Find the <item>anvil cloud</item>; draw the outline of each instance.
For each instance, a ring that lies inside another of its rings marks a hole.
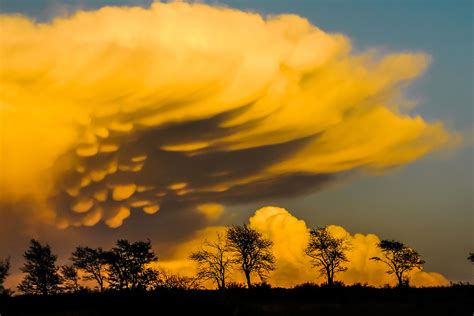
[[[354,170],[381,171],[411,162],[447,143],[451,137],[440,122],[428,123],[423,118],[407,114],[411,101],[404,99],[403,88],[427,67],[429,57],[421,53],[383,54],[374,50],[352,53],[350,41],[344,35],[326,33],[302,18],[294,15],[263,17],[257,14],[213,6],[176,2],[155,3],[148,8],[105,7],[96,11],[80,11],[71,16],[40,24],[20,16],[0,16],[0,116],[2,123],[0,149],[0,206],[3,212],[14,212],[14,205],[29,203],[35,206],[32,215],[61,226],[92,226],[102,221],[111,228],[119,227],[133,212],[140,210],[148,214],[178,210],[190,210],[210,220],[219,215],[223,205],[297,194],[313,191],[340,175]]]

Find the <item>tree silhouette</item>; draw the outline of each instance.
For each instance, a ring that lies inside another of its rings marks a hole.
[[[217,239],[213,242],[205,242],[201,249],[191,254],[190,259],[194,260],[198,265],[198,271],[197,278],[200,280],[210,280],[216,284],[219,289],[226,289],[226,283],[227,273],[233,262],[233,261],[229,254],[229,248],[226,241],[220,233],[217,233]]]
[[[28,250],[23,255],[26,261],[24,265],[21,269],[22,272],[26,274],[22,281],[18,287],[19,290],[27,294],[39,294],[46,295],[58,292],[61,281],[56,264],[57,257],[51,253],[51,249],[49,245],[42,246],[37,240],[32,239]]]
[[[334,275],[338,272],[342,272],[348,269],[342,265],[349,260],[347,260],[346,251],[350,249],[349,241],[345,238],[339,238],[332,236],[326,227],[313,229],[309,232],[310,236],[308,244],[305,250],[305,252],[311,259],[313,266],[319,269],[321,274],[326,276],[327,283],[330,287],[334,285]]]
[[[75,268],[80,269],[85,273],[83,277],[84,280],[93,280],[97,282],[100,291],[103,292],[106,279],[104,274],[106,266],[105,254],[101,247],[95,249],[87,247],[77,247],[73,253],[71,259]]]
[[[227,233],[226,237],[230,250],[233,254],[233,262],[239,265],[246,278],[248,288],[252,288],[251,277],[252,272],[257,274],[262,282],[266,279],[268,272],[275,269],[275,258],[271,251],[273,243],[269,239],[264,238],[262,234],[246,225],[240,226],[234,225],[227,228]]]
[[[78,272],[75,266],[73,265],[64,265],[60,267],[60,271],[63,283],[62,289],[67,292],[76,292],[78,291],[82,288],[79,284],[79,279]]]
[[[147,242],[139,241],[132,243],[126,240],[118,240],[116,246],[105,253],[105,259],[107,263],[107,267],[108,281],[111,287],[118,290],[129,289],[133,290],[138,288],[145,289],[147,288],[150,275],[153,271],[146,267],[151,263],[157,261],[158,259],[152,250],[151,243],[149,240]]]
[[[162,268],[158,268],[160,269],[154,270],[156,274],[157,278],[153,287],[153,289],[182,290],[192,290],[199,289],[199,285],[196,278],[188,277],[175,274]]]
[[[9,294],[10,291],[7,289],[5,289],[4,284],[5,280],[9,274],[10,264],[10,258],[7,258],[3,260],[0,260],[0,295],[5,294]]]
[[[474,263],[474,253],[470,253],[467,259],[472,263]]]
[[[383,258],[375,257],[369,259],[385,263],[389,267],[388,274],[394,274],[396,275],[399,287],[405,286],[409,286],[409,278],[407,274],[414,269],[422,269],[422,266],[425,262],[415,250],[406,246],[402,243],[394,240],[383,240],[377,245],[382,251],[384,256]]]

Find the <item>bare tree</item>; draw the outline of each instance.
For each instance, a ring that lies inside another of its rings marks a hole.
[[[67,292],[76,292],[78,291],[82,288],[79,284],[79,279],[78,272],[75,266],[73,265],[64,265],[60,267],[60,271],[63,283],[62,289]]]
[[[46,244],[45,246],[41,245],[37,240],[32,239],[28,250],[24,253],[25,263],[21,270],[26,274],[24,278],[18,287],[19,290],[27,294],[39,294],[46,295],[58,292],[61,279],[56,264],[57,256],[52,254],[50,246]]]
[[[226,289],[226,283],[227,273],[231,266],[233,261],[229,253],[229,248],[223,236],[219,233],[217,233],[217,239],[213,242],[205,242],[201,249],[191,254],[190,258],[198,263],[198,272],[197,276],[199,280],[208,280],[212,281],[217,285],[218,289]]]
[[[425,261],[421,260],[420,255],[413,249],[406,246],[402,243],[394,240],[383,240],[377,245],[382,251],[384,256],[383,258],[375,257],[369,259],[385,263],[389,267],[388,274],[395,274],[398,282],[398,286],[409,286],[409,278],[407,274],[414,269],[421,269]]]
[[[104,290],[104,283],[106,279],[104,272],[105,272],[106,263],[104,253],[104,251],[100,248],[95,249],[87,247],[77,247],[73,253],[71,259],[75,268],[80,269],[85,273],[83,277],[84,280],[92,280],[96,281],[101,292]]]
[[[3,260],[0,260],[0,295],[4,294],[8,294],[7,295],[11,292],[7,289],[5,289],[4,284],[5,280],[9,274],[10,264],[10,258],[7,258]]]
[[[340,238],[334,237],[328,230],[326,226],[321,228],[313,229],[309,232],[310,236],[308,244],[305,250],[305,252],[311,259],[313,266],[319,269],[321,274],[326,276],[327,284],[330,286],[334,285],[334,275],[338,272],[342,272],[348,269],[342,265],[349,260],[347,260],[346,251],[350,249],[349,241],[345,238]]]
[[[273,243],[256,230],[251,228],[247,225],[240,226],[234,225],[227,228],[227,233],[226,237],[231,253],[233,253],[233,259],[234,263],[239,265],[245,276],[248,288],[252,288],[251,277],[251,273],[256,273],[262,282],[266,279],[269,272],[275,269],[275,258],[271,251]]]

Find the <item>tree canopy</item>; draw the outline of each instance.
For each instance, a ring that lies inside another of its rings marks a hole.
[[[105,261],[107,264],[107,268],[108,282],[111,287],[118,290],[143,288],[144,289],[148,287],[147,283],[150,278],[150,275],[153,271],[147,266],[150,264],[158,260],[152,249],[151,243],[149,240],[145,242],[139,241],[131,243],[127,240],[118,240],[116,246],[104,254]]]
[[[7,258],[3,260],[0,260],[0,295],[3,294],[8,293],[8,291],[4,286],[5,279],[6,279],[9,274],[10,266],[10,258]]]
[[[39,294],[46,295],[57,292],[61,283],[61,279],[56,264],[57,256],[52,254],[50,246],[47,244],[43,246],[37,240],[32,239],[28,250],[23,255],[26,261],[21,270],[25,275],[18,287],[19,290],[27,294]]]
[[[321,228],[313,229],[309,232],[310,236],[308,244],[305,250],[305,252],[311,259],[313,266],[317,268],[321,274],[326,276],[327,284],[331,286],[334,284],[334,273],[346,271],[348,267],[344,267],[343,264],[348,261],[346,254],[346,251],[350,249],[349,241],[345,238],[338,238],[334,236],[328,231],[327,227],[323,227]]]
[[[382,262],[386,264],[389,268],[387,271],[388,274],[395,274],[398,282],[398,286],[409,286],[409,278],[408,273],[413,270],[418,269],[422,270],[422,266],[425,262],[415,250],[406,246],[402,243],[394,240],[383,240],[377,245],[382,251],[384,257],[372,257],[371,260]]]
[[[73,253],[72,252],[71,260],[73,264],[77,269],[81,269],[84,273],[83,280],[93,280],[97,282],[99,290],[102,292],[104,289],[106,277],[105,276],[105,268],[107,263],[105,259],[105,254],[102,248],[77,247]]]
[[[76,292],[78,291],[82,288],[79,284],[79,277],[78,272],[75,266],[73,265],[64,265],[60,267],[60,272],[62,280],[62,287],[63,291],[68,292]]]
[[[247,225],[238,226],[234,225],[227,228],[227,234],[226,238],[235,263],[239,265],[245,276],[248,288],[252,288],[251,275],[252,273],[256,273],[262,282],[267,278],[269,272],[275,269],[275,258],[271,251],[273,243],[256,230],[251,228]]]

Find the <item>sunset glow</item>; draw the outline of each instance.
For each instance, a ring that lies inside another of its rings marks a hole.
[[[445,302],[447,307],[438,311],[456,313],[464,308],[462,297],[472,294],[473,171],[472,78],[472,2],[460,0],[455,4],[420,1],[265,1],[227,0],[205,1],[57,0],[20,1],[0,1],[0,315],[10,315],[2,304],[23,304],[32,295],[50,295],[59,300],[90,299],[105,303],[129,291],[156,301],[171,297],[206,304],[217,299],[230,315],[242,315],[255,304],[255,311],[284,311],[273,315],[289,315],[297,311],[320,315],[337,305],[343,313],[350,304],[385,306],[401,304],[393,313],[408,315],[403,308],[415,304],[419,315]]]

